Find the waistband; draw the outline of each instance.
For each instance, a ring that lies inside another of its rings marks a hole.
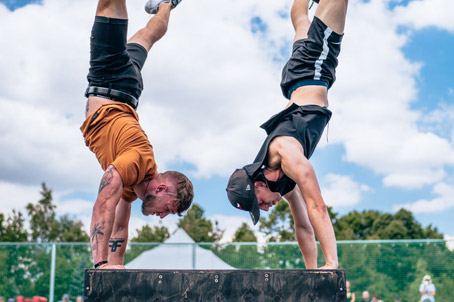
[[[135,110],[137,109],[138,105],[138,99],[137,99],[133,96],[127,93],[117,90],[109,88],[93,86],[89,86],[86,91],[85,93],[85,97],[94,96],[104,97],[113,100],[111,101],[116,101],[128,104],[129,105]]]

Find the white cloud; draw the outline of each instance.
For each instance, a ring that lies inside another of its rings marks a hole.
[[[276,56],[282,59],[280,51],[287,48],[289,55],[293,31],[288,18],[282,18],[282,13],[288,13],[291,2],[273,3],[234,1],[217,3],[216,11],[204,12],[210,5],[209,0],[203,0],[188,4],[184,3],[173,13],[168,33],[152,50],[144,70],[145,88],[139,109],[142,124],[154,146],[159,168],[163,171],[171,162],[184,161],[195,165],[194,177],[227,176],[233,168],[253,159],[264,137],[258,125],[285,105],[278,86],[282,62],[271,60]],[[23,105],[21,114],[14,116],[17,123],[10,127],[9,137],[24,138],[21,144],[12,144],[6,152],[17,155],[4,166],[23,172],[27,166],[39,171],[28,178],[12,172],[24,182],[51,174],[63,185],[80,188],[97,180],[99,168],[94,158],[83,144],[78,128],[83,120],[83,93],[88,65],[88,39],[95,6],[94,1],[45,0],[42,6],[30,5],[12,12],[2,11],[2,38],[11,47],[11,56],[2,58],[0,76],[5,79],[0,85],[4,101]],[[416,127],[419,114],[408,108],[417,93],[414,80],[420,64],[406,61],[400,49],[408,39],[405,35],[396,33],[399,23],[383,2],[375,0],[368,3],[352,2],[350,6],[343,49],[341,56],[337,82],[331,94],[331,102],[334,115],[330,134],[334,142],[345,144],[347,153],[344,159],[366,166],[387,177],[386,185],[419,187],[428,181],[402,177],[410,166],[425,173],[442,175],[444,164],[454,162],[451,143],[426,134],[420,145],[435,147],[434,160],[420,160],[427,148],[415,153],[412,143],[421,136]],[[131,34],[148,20],[142,9],[143,0],[128,1]],[[265,34],[254,35],[250,30],[250,23],[253,16],[260,16],[266,28]],[[41,153],[34,157],[30,150],[36,150],[36,137],[42,138]],[[35,140],[25,135],[29,124],[36,125]],[[14,42],[19,36],[28,41],[27,49]],[[6,29],[13,26],[18,29],[13,33]],[[52,158],[47,167],[42,164]],[[4,114],[11,112],[11,106]]]
[[[25,208],[28,203],[34,203],[41,198],[40,192],[41,188],[40,186],[23,186],[10,183],[2,181],[0,181],[0,186],[1,198],[0,200],[1,208],[0,212],[7,213],[11,213],[13,209],[20,211],[25,215]]]
[[[78,217],[83,216],[89,214],[91,215],[92,210],[94,203],[94,201],[89,201],[81,199],[67,199],[69,200],[59,201],[55,202],[56,207],[58,213],[61,215],[78,216]]]
[[[245,164],[242,158],[253,158],[264,133],[257,125],[285,105],[279,89],[279,70],[269,57],[278,51],[282,43],[256,37],[250,32],[250,15],[263,13],[262,19],[270,18],[274,25],[268,27],[268,34],[280,33],[279,39],[290,30],[279,30],[281,26],[290,27],[288,21],[278,17],[276,12],[283,9],[282,4],[269,4],[257,6],[258,0],[245,4],[240,1],[218,3],[215,11],[204,12],[212,4],[208,0],[180,5],[173,13],[168,33],[151,51],[144,71],[145,89],[139,109],[142,124],[156,150],[158,165],[161,170],[176,160],[195,164],[197,176],[209,177],[214,174],[227,175],[235,165]],[[39,181],[52,172],[56,172],[51,180],[76,189],[96,181],[99,166],[83,143],[79,128],[83,120],[85,78],[88,70],[89,38],[96,3],[92,1],[45,0],[42,5],[30,5],[12,12],[5,10],[0,11],[2,43],[8,46],[10,56],[0,58],[1,96],[5,104],[11,104],[3,112],[5,124],[10,120],[15,120],[8,128],[8,135],[4,141],[12,137],[17,141],[2,152],[16,155],[3,164],[15,173],[2,178],[24,182]],[[130,21],[130,35],[146,23],[149,17],[143,12],[143,0],[128,1]],[[38,173],[30,173],[25,177],[17,171],[31,170]],[[16,40],[27,41],[26,48]],[[219,167],[219,157],[226,163]],[[42,151],[34,155],[33,150]],[[23,136],[29,130],[32,134]],[[12,115],[13,110],[20,113]],[[71,183],[75,179],[79,184]]]
[[[41,107],[15,99],[7,100],[0,97],[0,118],[2,126],[0,133],[0,141],[4,142],[0,149],[0,179],[26,185],[39,183],[44,181],[51,186],[62,189],[85,190],[88,183],[98,183],[102,172],[94,156],[88,152],[78,127],[60,113],[49,107]]]
[[[449,0],[419,0],[417,1],[412,1],[406,6],[400,6],[395,9],[395,16],[398,21],[403,24],[408,24],[417,29],[420,29],[426,27],[433,26],[454,32],[454,22],[452,22],[452,17],[451,12],[454,11],[454,2]]]
[[[407,188],[419,188],[425,185],[434,184],[443,179],[446,165],[454,165],[454,151],[453,142],[429,132],[420,131],[418,125],[422,117],[421,113],[411,108],[418,92],[415,80],[418,76],[421,63],[408,61],[404,56],[401,49],[408,40],[408,34],[399,32],[400,21],[387,7],[387,3],[383,1],[373,0],[367,3],[358,3],[350,6],[347,21],[345,37],[338,70],[338,80],[331,93],[331,103],[334,114],[330,129],[330,138],[332,142],[344,144],[346,152],[344,160],[366,167],[383,176],[385,185]]]
[[[424,131],[436,133],[441,136],[446,138],[450,138],[453,143],[454,141],[454,127],[452,122],[454,119],[454,106],[449,102],[443,101],[445,102],[440,103],[436,109],[429,112],[423,115],[421,129]]]
[[[325,184],[321,190],[325,201],[329,206],[338,207],[350,207],[355,205],[360,202],[363,193],[371,191],[371,188],[366,185],[358,183],[353,180],[351,176],[343,175],[329,174],[322,180]]]
[[[281,16],[289,11],[291,1],[234,0],[217,2],[214,10],[211,0],[183,1],[173,12],[168,33],[152,50],[143,72],[145,88],[138,111],[142,125],[155,149],[159,170],[163,170],[175,161],[183,161],[195,165],[194,177],[226,176],[235,168],[253,159],[264,138],[264,131],[257,126],[286,105],[280,92],[279,81],[284,57],[290,53],[290,41],[294,38],[290,20]],[[59,194],[73,190],[96,191],[102,171],[93,154],[85,147],[79,128],[84,119],[84,92],[88,67],[90,30],[96,5],[93,0],[44,0],[42,5],[30,5],[11,12],[0,4],[0,46],[8,50],[8,56],[0,56],[0,143],[0,193],[18,200],[30,200],[23,192],[39,193],[39,185],[43,180]],[[418,127],[424,116],[412,106],[418,93],[416,82],[422,62],[412,62],[405,58],[401,48],[411,39],[410,33],[399,31],[400,26],[409,24],[415,28],[434,26],[452,31],[452,22],[446,17],[454,2],[450,0],[411,1],[408,6],[389,11],[385,0],[350,1],[346,30],[336,83],[330,93],[330,104],[334,114],[330,128],[330,142],[345,145],[345,160],[367,168],[382,176],[385,186],[415,188],[443,181],[447,175],[446,167],[454,165],[453,139],[439,136],[430,129],[423,131]],[[355,203],[365,188],[347,177],[331,176],[325,197],[332,190],[351,186],[357,194],[335,202],[344,205]],[[149,19],[143,11],[143,0],[128,0],[131,34]],[[253,35],[250,30],[251,17],[259,16],[266,25],[266,33]],[[13,204],[4,199],[0,203],[3,209],[11,209]],[[69,205],[62,201],[62,211],[74,213]],[[135,217],[134,222],[138,226],[146,221]],[[81,207],[88,207],[88,203],[81,202]],[[280,53],[286,48],[286,55]]]
[[[397,209],[404,208],[416,214],[421,213],[437,213],[452,209],[454,208],[454,185],[442,182],[434,186],[433,190],[433,194],[438,196],[430,200],[422,199],[412,203],[399,204],[393,206],[393,210],[397,211]]]
[[[454,251],[454,236],[445,235],[444,238],[447,242],[447,244],[446,244],[448,248],[452,251]]]

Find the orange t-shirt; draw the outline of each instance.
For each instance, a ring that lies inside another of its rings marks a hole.
[[[103,105],[89,116],[80,128],[83,134],[86,144],[92,152],[94,152],[104,171],[112,164],[120,175],[123,182],[124,190],[122,197],[126,202],[131,202],[137,199],[137,196],[133,190],[134,186],[157,175],[157,167],[154,158],[153,148],[138,121],[138,116],[134,109],[128,105],[118,102]]]

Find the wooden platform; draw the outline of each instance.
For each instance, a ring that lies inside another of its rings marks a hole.
[[[294,301],[305,302],[346,302],[345,275],[345,270],[205,270],[98,270],[90,269],[85,271],[85,301],[119,302],[146,301],[154,302],[163,301],[201,301],[262,302],[290,302]]]

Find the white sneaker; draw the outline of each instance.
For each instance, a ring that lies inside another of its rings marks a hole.
[[[146,3],[145,7],[145,11],[149,14],[156,14],[158,11],[159,7],[161,3],[166,3],[170,2],[173,10],[182,0],[150,0]]]

